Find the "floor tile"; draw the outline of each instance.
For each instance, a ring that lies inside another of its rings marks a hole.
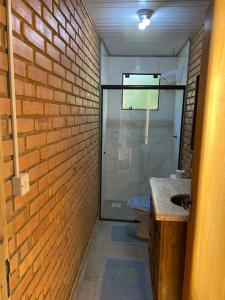
[[[99,279],[103,269],[105,258],[114,258],[118,259],[121,258],[138,260],[148,261],[148,244],[147,242],[135,244],[129,244],[121,242],[115,242],[111,241],[111,226],[114,224],[122,224],[118,222],[113,222],[101,221],[97,224],[85,262],[80,273],[80,276],[72,300],[96,300],[96,289],[99,283]],[[152,300],[152,295],[149,295],[149,300]]]

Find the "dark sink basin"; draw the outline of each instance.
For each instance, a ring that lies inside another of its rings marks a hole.
[[[170,199],[173,204],[183,207],[185,209],[189,209],[191,203],[191,199],[189,194],[179,194],[181,195],[176,195],[172,197],[170,198],[172,199]]]

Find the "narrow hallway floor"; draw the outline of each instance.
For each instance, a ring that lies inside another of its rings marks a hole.
[[[90,247],[79,277],[72,299],[73,300],[152,300],[152,290],[150,277],[148,251],[148,243],[134,236],[138,225],[131,223],[123,223],[103,221],[99,221],[94,232]]]

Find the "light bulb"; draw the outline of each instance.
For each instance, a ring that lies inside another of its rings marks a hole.
[[[146,26],[144,22],[140,22],[138,27],[139,27],[140,30],[142,30],[146,29]]]
[[[145,17],[142,22],[143,22],[146,27],[150,25],[150,19]]]

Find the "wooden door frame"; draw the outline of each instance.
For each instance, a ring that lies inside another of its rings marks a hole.
[[[225,236],[224,232],[225,220],[225,171],[224,167],[225,147],[225,141],[224,137],[225,127],[224,115],[225,109],[225,103],[224,99],[225,95],[225,37],[224,33],[225,11],[225,0],[214,0],[208,9],[204,26],[204,32],[203,47],[197,113],[192,176],[192,205],[188,228],[186,256],[184,277],[183,294],[183,300],[207,300],[216,299],[220,300],[225,299],[225,261],[224,257],[225,251]]]
[[[4,191],[4,187],[3,166],[3,155],[2,138],[1,121],[1,117],[0,119],[0,299],[5,300],[10,298],[8,294],[8,284],[6,276],[7,276],[6,263],[9,259],[7,231],[6,223],[7,225],[6,212],[5,198]]]

